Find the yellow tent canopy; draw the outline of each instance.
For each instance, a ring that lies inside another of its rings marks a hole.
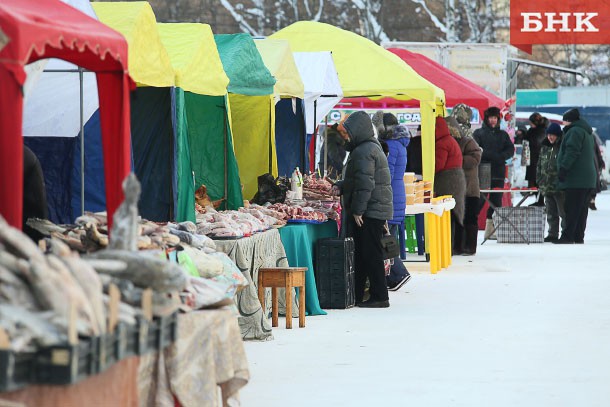
[[[289,42],[285,40],[257,39],[255,44],[261,56],[266,67],[276,79],[276,83],[274,87],[274,94],[282,96],[286,96],[295,97],[303,99],[304,95],[304,85],[294,59]]]
[[[201,95],[220,96],[226,95],[229,79],[224,70],[216,45],[210,25],[197,23],[158,23],[157,26],[161,40],[168,53],[175,72],[175,85],[187,91]]]
[[[127,39],[129,55],[128,66],[131,76],[139,86],[170,87],[174,85],[174,72],[168,55],[161,42],[157,28],[156,18],[149,2],[91,2],[93,8],[100,21],[121,33]]]
[[[289,41],[294,52],[331,51],[334,59],[342,89],[345,97],[393,97],[407,100],[412,99],[419,100],[422,114],[423,159],[423,179],[434,180],[434,116],[445,114],[443,90],[429,82],[418,74],[400,58],[364,37],[328,24],[301,20],[271,35],[271,39],[285,39]]]

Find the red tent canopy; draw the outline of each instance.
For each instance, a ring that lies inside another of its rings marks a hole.
[[[477,108],[482,116],[485,109],[492,106],[502,109],[505,101],[472,82],[423,55],[402,49],[390,48],[389,51],[397,55],[420,75],[435,85],[444,90],[446,99],[446,104],[449,108],[463,102],[469,106]],[[373,101],[367,98],[350,98],[343,100],[355,106],[366,108],[399,107],[405,107],[418,106],[418,102],[414,101],[399,101],[389,98],[384,98]]]
[[[130,170],[130,119],[129,90],[133,83],[127,74],[127,43],[122,35],[76,9],[57,0],[1,0],[0,5],[0,29],[8,38],[8,42],[0,52],[0,212],[12,226],[21,228],[22,222],[23,171],[22,130],[23,96],[22,87],[26,78],[24,66],[40,59],[55,58],[66,60],[96,73],[99,99],[106,186],[106,200],[109,222],[113,221],[111,216],[123,199],[121,183]]]

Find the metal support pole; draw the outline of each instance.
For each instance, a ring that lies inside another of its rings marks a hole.
[[[84,132],[84,72],[82,68],[77,69],[79,73],[80,91],[80,128],[81,138],[80,143],[81,163],[81,215],[84,215],[85,208],[84,207],[85,197],[84,199],[85,188],[84,184],[85,176],[85,153],[84,149],[85,145],[84,140],[85,135]]]

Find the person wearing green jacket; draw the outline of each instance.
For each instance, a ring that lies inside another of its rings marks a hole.
[[[560,126],[556,123],[551,123],[546,130],[546,138],[541,143],[540,151],[536,169],[536,178],[540,193],[544,198],[544,202],[546,207],[548,228],[548,233],[544,240],[546,242],[552,242],[559,239],[559,227],[561,218],[561,229],[565,230],[564,192],[558,189],[558,179],[557,158],[563,134]]]
[[[581,118],[578,109],[571,109],[564,113],[563,117],[564,125],[564,137],[557,156],[558,184],[559,189],[564,191],[565,197],[566,226],[563,230],[561,238],[553,243],[565,244],[584,243],[584,237],[591,193],[596,185],[596,171],[594,159],[594,139],[591,126],[585,120]]]

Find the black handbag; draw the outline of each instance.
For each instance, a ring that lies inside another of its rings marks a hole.
[[[400,255],[400,250],[399,245],[396,239],[393,235],[388,234],[381,237],[381,244],[383,256],[384,260],[388,259],[392,259]]]

